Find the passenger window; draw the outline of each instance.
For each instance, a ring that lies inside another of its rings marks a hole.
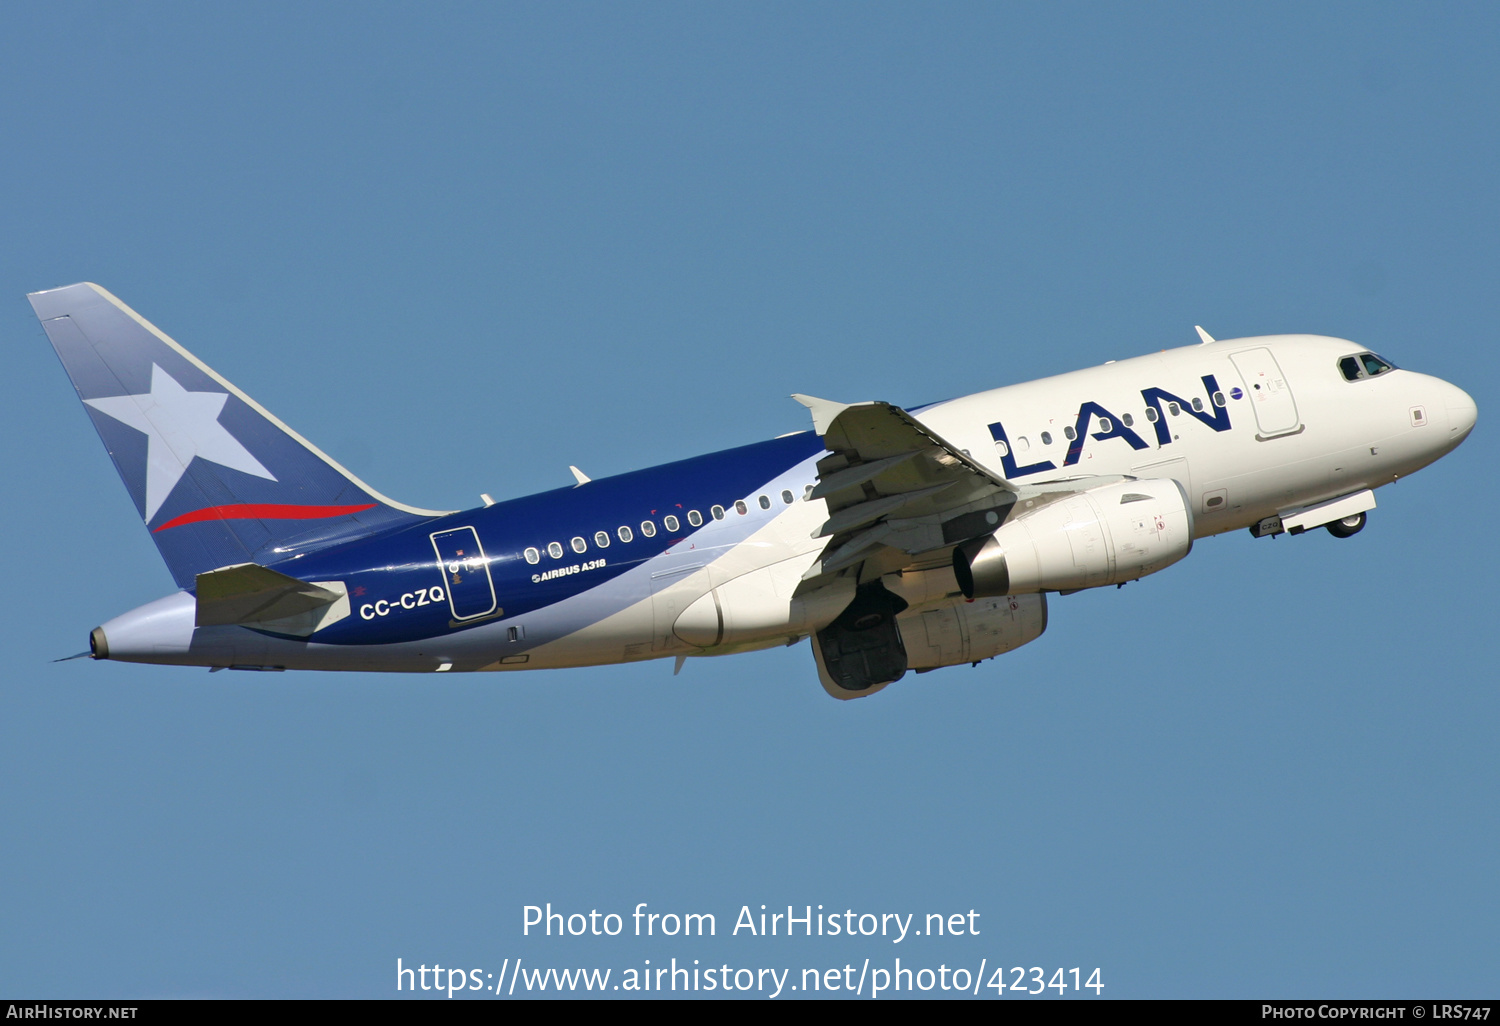
[[[643,536],[647,538],[655,537],[656,529],[654,522],[649,520],[640,523],[640,531]]]
[[[794,500],[794,496],[791,490],[782,490],[781,497],[784,504],[791,504]]]
[[[668,515],[664,517],[664,525],[667,531],[675,533],[680,529],[680,523],[677,517],[673,515]]]
[[[1108,418],[1102,416],[1099,420],[1099,431],[1106,434],[1112,431],[1113,427],[1112,421]]]
[[[1122,415],[1122,422],[1126,428],[1132,427],[1134,422],[1132,414],[1128,413]]]
[[[803,494],[803,499],[806,500],[810,499],[812,491],[814,490],[814,484],[809,484],[805,486]]]
[[[1075,440],[1077,436],[1074,428],[1070,426],[1064,427],[1064,435],[1066,439],[1070,441]]]
[[[737,500],[735,503],[735,510],[740,515],[746,515],[748,512],[748,508],[745,502],[741,500]]]
[[[630,543],[633,539],[633,532],[629,526],[620,526],[617,530],[617,535],[622,543]]]
[[[1046,431],[1043,431],[1040,436],[1042,444],[1045,446],[1050,446],[1053,440],[1050,432]]]
[[[1193,411],[1202,412],[1204,408],[1204,404],[1202,399],[1196,396],[1192,401]]]
[[[1025,436],[1020,436],[1017,440],[1017,452],[1024,452],[1029,450],[1029,439]]]
[[[702,526],[703,519],[698,510],[691,510],[687,515],[688,523],[694,527]]]
[[[587,550],[587,542],[581,537],[575,537],[571,539],[571,547],[575,553],[582,554]]]
[[[527,562],[531,564],[537,564],[540,560],[540,553],[538,549],[534,547],[529,547],[524,550],[524,556]]]
[[[563,557],[564,553],[563,546],[559,543],[554,541],[548,545],[547,551],[549,556],[555,559],[559,559]]]
[[[595,545],[600,548],[607,548],[610,543],[610,535],[604,531],[597,531],[594,536]]]
[[[998,455],[1003,458],[1009,455],[1009,449],[1004,440],[996,440],[994,444]]]
[[[1213,393],[1212,399],[1216,407],[1222,408],[1226,406],[1226,400],[1224,395],[1220,390]]]
[[[725,511],[723,507],[718,505],[711,506],[711,514],[715,520],[720,520],[724,519]],[[689,517],[691,522],[692,515],[690,512]]]
[[[758,503],[763,510],[769,510],[772,504],[769,496],[763,494],[758,497]]]
[[[1154,423],[1159,419],[1159,411],[1154,407],[1148,407],[1145,412],[1148,421]]]
[[[1181,411],[1179,404],[1175,402],[1168,403],[1168,411],[1174,417],[1179,415]]]

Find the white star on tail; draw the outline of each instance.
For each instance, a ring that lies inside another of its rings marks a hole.
[[[229,395],[223,392],[188,392],[164,370],[153,363],[150,393],[85,400],[86,404],[148,436],[145,521],[149,523],[196,456],[273,482],[276,478],[254,456],[217,421]]]

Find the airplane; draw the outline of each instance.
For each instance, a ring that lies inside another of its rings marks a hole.
[[[425,510],[385,498],[100,286],[82,283],[30,294],[29,299],[179,589],[94,628],[87,654],[95,659],[242,670],[502,671],[612,664],[652,659],[725,655],[810,640],[819,682],[836,699],[868,697],[911,672],[980,663],[1040,638],[1048,623],[1047,595],[1131,583],[1184,559],[1198,538],[1246,528],[1258,538],[1323,528],[1343,539],[1362,530],[1379,489],[1456,449],[1476,424],[1476,403],[1459,387],[1397,366],[1352,341],[1308,334],[1216,340],[1198,327],[1201,343],[914,408],[793,395],[810,412],[813,429],[594,481],[573,467],[576,485],[460,511]]]

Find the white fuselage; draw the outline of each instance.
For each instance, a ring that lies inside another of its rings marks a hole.
[[[1474,403],[1464,392],[1438,378],[1403,370],[1351,383],[1339,374],[1338,359],[1362,351],[1356,343],[1320,336],[1288,335],[1223,341],[1162,352],[963,397],[922,410],[919,418],[999,472],[1001,463],[986,425],[1002,420],[1014,444],[1026,437],[1030,447],[1017,459],[1061,463],[1068,444],[1062,432],[1074,424],[1081,404],[1094,401],[1118,416],[1131,415],[1136,433],[1149,447],[1136,451],[1119,438],[1085,442],[1078,464],[1020,479],[1029,484],[1055,477],[1118,474],[1179,479],[1190,496],[1198,538],[1245,527],[1284,510],[1387,484],[1440,458],[1466,437],[1474,422]],[[1270,434],[1259,429],[1252,386],[1231,358],[1253,350],[1269,350],[1281,370],[1295,422]],[[1200,379],[1213,374],[1225,393],[1238,387],[1244,397],[1225,401],[1231,429],[1216,432],[1185,411],[1164,415],[1171,439],[1163,445],[1148,418],[1143,392],[1158,387],[1213,408]],[[1042,431],[1052,434],[1052,446],[1039,445]],[[1210,505],[1206,501],[1220,493],[1224,501]],[[1420,421],[1413,420],[1413,409],[1425,411]]]

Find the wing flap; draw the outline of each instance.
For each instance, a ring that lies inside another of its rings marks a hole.
[[[919,455],[919,450],[913,450],[906,453],[851,466],[822,477],[817,485],[809,495],[809,499],[821,499],[842,490],[858,486]]]
[[[829,451],[851,454],[863,463],[898,456],[909,458],[923,456],[919,463],[930,463],[945,470],[964,471],[980,480],[1010,490],[1010,484],[937,435],[906,411],[886,402],[867,402],[844,407],[829,423],[826,431],[820,432]]]
[[[847,532],[899,511],[921,499],[946,491],[958,484],[958,481],[948,481],[910,491],[900,491],[894,494],[845,506],[832,515],[813,537],[829,537]]]
[[[795,398],[811,411],[815,427],[831,454],[818,463],[819,478],[809,498],[827,500],[829,517],[814,536],[829,539],[822,558],[806,574],[807,586],[818,586],[822,578],[842,574],[885,552],[902,553],[901,562],[909,562],[905,555],[938,547],[945,543],[944,522],[968,512],[1013,503],[1015,488],[899,407],[883,402],[844,404],[799,394]]]

